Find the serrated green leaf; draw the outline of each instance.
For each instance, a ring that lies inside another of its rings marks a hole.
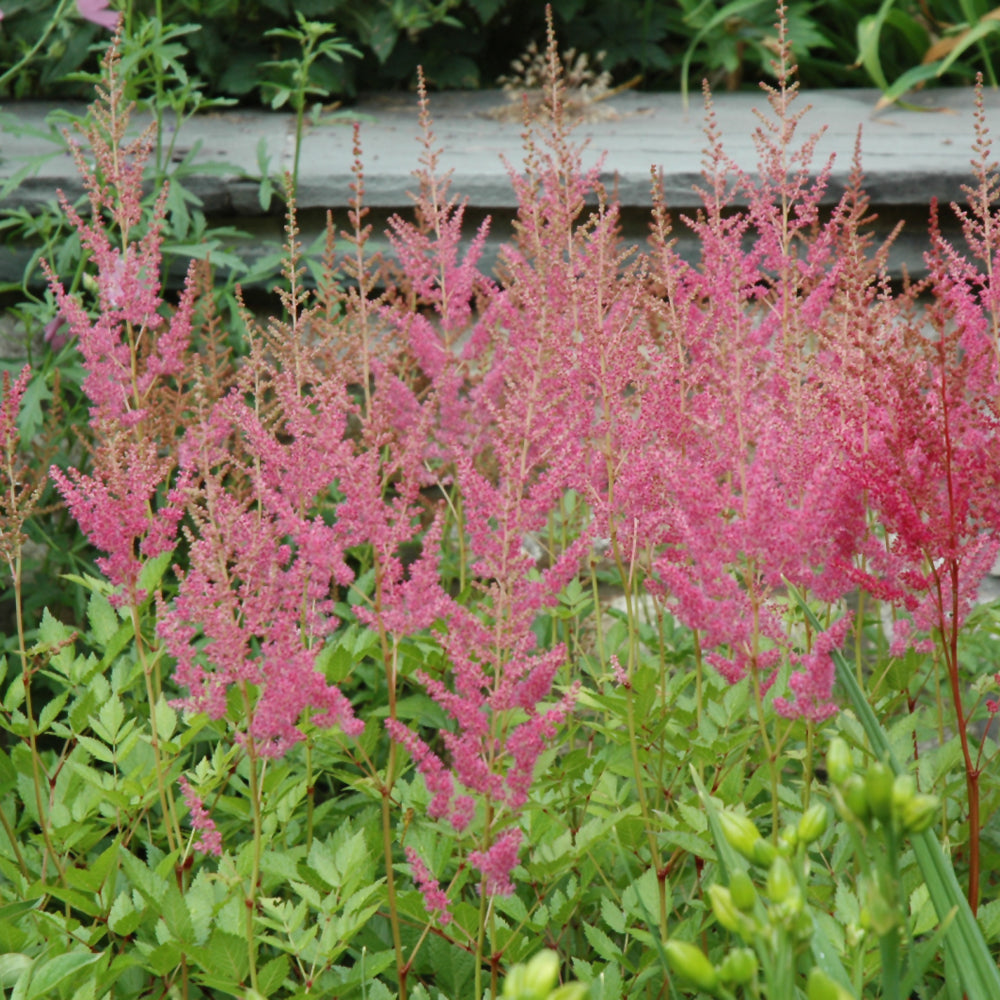
[[[206,946],[195,950],[194,955],[205,970],[218,983],[228,984],[233,987],[241,986],[249,971],[249,955],[246,939],[221,930],[216,930]]]
[[[217,913],[215,889],[209,878],[205,877],[205,871],[201,870],[185,893],[184,897],[193,926],[195,939],[198,944],[204,944],[208,939],[213,928]]]
[[[357,879],[365,877],[365,873],[370,870],[370,859],[363,831],[359,830],[337,849],[335,857],[336,868],[341,874],[341,880],[349,880],[356,883]]]
[[[639,920],[644,920],[647,915],[659,913],[659,888],[655,871],[650,868],[625,889],[622,898],[623,906],[628,913]]]
[[[103,670],[113,663],[134,637],[133,621],[129,618],[122,622],[114,634],[105,644],[103,657],[97,662],[99,670]]]
[[[835,909],[834,913],[838,923],[844,926],[858,923],[860,918],[860,910],[857,897],[842,884],[838,884],[835,895]]]
[[[138,858],[125,849],[121,854],[121,861],[123,869],[131,884],[155,910],[159,912],[161,900],[169,887],[166,881]]]
[[[195,944],[195,936],[194,927],[185,900],[176,884],[167,883],[167,887],[160,900],[159,913],[175,940],[185,947],[189,947]]]
[[[602,917],[607,925],[616,933],[620,934],[624,934],[626,925],[625,913],[618,907],[607,897],[602,897],[601,906]]]
[[[154,710],[154,717],[157,728],[157,734],[160,740],[169,740],[175,731],[177,722],[177,714],[162,693],[161,693]]]
[[[39,714],[36,731],[37,734],[47,732],[56,718],[60,713],[67,702],[70,692],[66,690],[55,697],[49,700],[42,708]]]
[[[340,872],[336,863],[335,855],[332,846],[326,841],[317,840],[313,841],[306,861],[310,869],[317,874],[326,886],[330,888],[335,888],[339,886],[341,881]]]
[[[101,645],[105,645],[117,632],[121,624],[114,609],[106,597],[95,590],[90,596],[87,611],[88,619],[92,633],[96,639]]]
[[[78,744],[83,747],[90,755],[96,759],[109,764],[115,762],[115,753],[107,745],[96,739],[89,736],[81,735],[77,737]]]
[[[33,1000],[38,997],[50,997],[58,986],[75,975],[82,969],[100,960],[102,954],[89,951],[76,951],[55,956],[34,969],[27,995],[27,1000]]]
[[[980,907],[977,916],[985,938],[989,941],[995,941],[1000,935],[1000,899],[989,902]]]
[[[170,566],[174,557],[174,550],[168,550],[146,561],[141,570],[139,580],[139,587],[146,592],[152,592],[156,590],[167,570]]]
[[[163,976],[174,973],[180,965],[182,952],[174,942],[167,942],[156,947],[146,958],[146,967],[156,975]]]
[[[57,619],[52,615],[48,608],[43,609],[42,620],[39,627],[39,639],[41,644],[51,648],[69,640],[75,631]]]
[[[584,923],[583,929],[589,943],[596,953],[607,962],[615,964],[621,960],[622,955],[621,950],[604,931],[593,925]]]
[[[110,744],[117,744],[125,716],[124,707],[119,697],[113,696],[102,705],[97,720],[101,725],[94,725],[95,732]]]
[[[7,712],[12,712],[19,708],[23,703],[25,699],[25,690],[22,677],[19,673],[12,680],[4,697],[3,704]]]
[[[116,897],[108,915],[108,927],[114,933],[121,936],[126,936],[132,934],[142,922],[144,914],[135,908],[130,893],[124,890]]]
[[[258,985],[262,994],[269,997],[278,991],[290,972],[290,961],[286,955],[280,955],[266,963],[258,972]]]

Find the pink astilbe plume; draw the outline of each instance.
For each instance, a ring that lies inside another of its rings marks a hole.
[[[893,653],[932,637],[941,655],[933,660],[945,673],[965,768],[969,826],[969,903],[975,913],[980,893],[980,757],[968,734],[972,715],[960,658],[960,634],[976,598],[977,587],[1000,553],[1000,357],[997,350],[1000,314],[996,264],[1000,261],[1000,182],[985,121],[980,86],[976,99],[975,186],[967,189],[968,209],[958,209],[969,253],[963,252],[942,237],[934,204],[931,213],[931,250],[925,255],[928,278],[906,289],[896,318],[866,345],[864,395],[846,444],[852,474],[866,493],[869,505],[884,535],[884,553],[858,573],[860,582],[881,597],[907,609],[911,618],[896,625]]]
[[[251,688],[258,693],[247,720],[247,734],[263,756],[280,756],[303,737],[298,723],[307,708],[312,710],[311,722],[322,727],[339,723],[346,735],[357,735],[364,726],[355,719],[349,701],[314,668],[320,640],[336,627],[330,587],[353,578],[334,532],[312,508],[317,494],[329,488],[345,455],[339,393],[329,396],[320,384],[311,409],[300,399],[298,382],[276,373],[272,384],[287,416],[278,433],[264,426],[237,390],[220,403],[219,415],[234,437],[205,428],[200,446],[190,449],[190,476],[200,483],[187,506],[196,526],[190,534],[189,568],[181,573],[177,600],[161,612],[160,631],[169,652],[176,658],[175,680],[190,691],[183,704],[217,718],[225,712],[226,692],[234,685],[248,696]],[[241,498],[226,488],[232,482],[249,483],[249,495]],[[246,464],[230,449],[240,441],[247,452]]]
[[[194,849],[217,856],[221,856],[222,850],[222,842],[221,835],[199,796],[191,786],[186,777],[182,775],[178,780],[186,804],[189,810],[191,825],[194,830],[200,833],[200,837],[193,844]]]
[[[485,220],[463,255],[461,250],[465,204],[450,194],[450,174],[441,175],[424,81],[421,72],[418,79],[422,152],[416,176],[420,191],[413,197],[415,218],[413,223],[397,215],[390,219],[387,235],[399,261],[401,272],[396,304],[386,310],[386,318],[402,333],[410,354],[434,393],[433,404],[438,413],[433,425],[428,427],[427,460],[434,465],[448,462],[448,448],[462,447],[465,439],[475,435],[477,429],[469,418],[468,393],[477,376],[474,365],[476,350],[468,335],[473,325],[473,311],[495,293],[495,286],[480,273],[478,264],[489,229],[489,219]]]
[[[423,895],[426,908],[429,912],[436,915],[439,924],[443,927],[447,926],[453,919],[447,896],[416,851],[408,847],[406,851],[406,856],[409,863],[414,880]]]
[[[145,561],[171,549],[175,541],[178,522],[183,515],[186,501],[182,484],[168,491],[163,502],[157,505],[156,500],[172,465],[158,456],[153,442],[120,442],[116,435],[105,440],[95,456],[95,473],[88,475],[71,468],[65,473],[54,466],[50,472],[73,516],[92,544],[106,554],[97,558],[98,567],[121,592],[112,597],[113,603],[136,604],[146,597],[139,585],[139,578]]]
[[[979,94],[977,100],[975,186],[967,188],[968,210],[955,206],[970,252],[969,256],[941,236],[936,205],[932,205],[927,279],[908,288],[893,323],[886,324],[869,340],[864,361],[868,371],[863,409],[855,416],[851,468],[886,533],[886,553],[868,576],[872,586],[911,611],[915,627],[955,638],[973,604],[979,582],[992,565],[1000,544],[1000,495],[997,488],[998,432],[1000,425],[1000,356],[997,351],[1000,315],[995,266],[1000,255],[1000,185]]]
[[[463,358],[475,358],[485,377],[469,384],[466,411],[480,434],[449,439],[458,449],[447,458],[462,502],[462,521],[470,570],[481,596],[474,607],[441,605],[446,629],[437,636],[449,666],[446,672],[419,671],[415,676],[449,716],[450,727],[440,734],[448,760],[396,719],[388,723],[390,735],[410,752],[432,795],[428,814],[446,821],[476,844],[467,859],[480,873],[484,893],[509,895],[523,834],[516,822],[527,801],[540,755],[552,745],[575,699],[575,688],[556,693],[554,681],[568,654],[561,644],[540,652],[533,628],[537,616],[578,572],[589,539],[584,533],[540,568],[525,541],[542,535],[569,488],[581,488],[588,478],[584,444],[592,419],[592,405],[574,386],[582,314],[574,303],[591,295],[585,289],[593,271],[601,272],[608,292],[613,259],[600,265],[601,240],[589,236],[601,223],[577,225],[588,193],[596,189],[596,170],[583,174],[578,151],[566,143],[556,99],[555,114],[541,140],[528,139],[526,173],[510,172],[520,202],[517,247],[505,247],[500,287],[487,297]],[[418,231],[395,227],[398,240],[416,240],[416,261],[424,250]],[[616,309],[611,295],[606,309],[595,304],[588,322],[600,326],[602,316]],[[573,257],[566,259],[567,242],[573,245]]]
[[[163,416],[182,390],[191,331],[194,290],[190,274],[178,306],[167,319],[160,294],[161,232],[165,191],[147,221],[141,202],[143,171],[151,150],[151,132],[125,143],[129,109],[124,104],[116,37],[104,60],[105,79],[84,134],[95,160],[93,167],[75,142],[71,146],[89,196],[91,215],[87,222],[62,198],[63,207],[97,269],[95,315],[93,319],[80,295],[68,293],[44,262],[62,317],[77,340],[85,368],[84,389],[90,399],[91,471],[52,469],[53,478],[89,540],[106,554],[98,560],[100,567],[122,591],[115,600],[133,602],[143,599],[137,581],[144,561],[172,547],[183,508],[184,482],[170,488],[176,461],[173,452],[175,426]],[[140,239],[132,234],[146,223]]]
[[[641,403],[646,459],[623,469],[619,493],[622,521],[641,525],[644,537],[657,546],[650,586],[688,626],[699,630],[707,660],[732,682],[753,673],[767,691],[782,665],[789,662],[808,675],[794,682],[794,700],[778,700],[780,710],[820,718],[833,712],[828,641],[799,654],[789,636],[784,590],[786,581],[827,601],[835,601],[852,585],[846,569],[864,526],[864,502],[831,441],[819,331],[832,322],[839,289],[864,277],[862,272],[849,273],[836,262],[844,228],[857,222],[846,202],[821,226],[817,219],[830,165],[812,180],[809,170],[815,135],[797,149],[793,145],[801,114],[791,110],[796,88],[789,80],[787,40],[783,40],[778,87],[768,89],[772,117],[762,116],[756,139],[761,161],[759,179],[746,176],[725,155],[709,104],[707,158],[702,213],[685,221],[700,241],[701,260],[691,267],[673,251],[663,208],[656,209],[650,289],[668,296],[651,304],[657,338]]]

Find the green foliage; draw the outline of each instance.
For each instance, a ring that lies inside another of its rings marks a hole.
[[[378,600],[380,581],[374,547],[358,544],[349,554],[355,578],[338,598],[336,631],[323,637],[316,668],[347,693],[366,730],[355,740],[305,722],[305,738],[279,760],[263,760],[248,749],[245,726],[252,685],[231,696],[220,719],[182,713],[158,633],[158,615],[186,561],[183,546],[147,561],[140,584],[149,596],[137,607],[118,607],[64,512],[45,510],[44,501],[27,530],[46,555],[6,564],[11,622],[0,662],[0,983],[14,998],[267,997],[468,997],[487,976],[486,992],[513,1000],[597,1000],[697,993],[750,998],[939,995],[958,974],[974,1000],[990,997],[989,951],[1000,943],[1000,907],[990,902],[975,922],[938,837],[960,858],[966,845],[960,749],[953,737],[920,754],[914,775],[900,774],[892,750],[939,734],[943,693],[927,694],[934,653],[890,658],[877,607],[859,614],[854,644],[859,660],[839,667],[852,705],[822,727],[780,717],[755,676],[730,686],[702,663],[698,634],[680,625],[661,602],[634,600],[641,568],[592,564],[590,575],[568,580],[553,607],[539,612],[531,630],[544,649],[564,642],[568,660],[556,693],[579,683],[575,711],[543,755],[521,822],[526,837],[513,895],[479,898],[458,831],[426,815],[431,793],[412,762],[386,738],[383,725],[392,701],[394,718],[432,739],[449,726],[448,715],[417,681],[418,671],[437,677],[449,666],[434,625],[391,643],[354,612]],[[208,101],[184,61],[205,31],[136,12],[122,55],[134,85],[157,89],[156,108],[181,123]],[[307,96],[326,96],[350,52],[312,4],[301,4],[297,27],[276,27],[269,38],[293,44],[271,61],[273,100],[303,112]],[[79,359],[69,350],[47,352],[20,414],[21,438],[37,449],[47,437],[60,458],[80,450],[65,428],[87,434]],[[768,30],[752,4],[736,3],[721,17],[703,5],[686,8],[690,54],[729,74],[741,63],[739,41],[763,60]],[[160,149],[151,178],[173,182],[167,220],[175,259],[211,249],[218,262],[229,234],[209,231],[169,147]],[[445,23],[456,5],[401,3],[373,14],[366,41],[388,67],[406,38]],[[68,286],[87,290],[84,255],[50,216],[16,214],[4,224],[14,234],[37,233]],[[962,679],[982,696],[992,675],[997,610],[986,608],[970,618],[962,648]],[[431,919],[405,859],[413,846],[454,905],[447,925]],[[658,4],[623,5],[642,25],[619,58],[657,61],[647,43],[669,31]],[[581,535],[589,513],[580,497],[567,496],[550,522],[549,551],[563,551]],[[489,587],[474,587],[460,551],[441,560],[446,584],[470,610],[490,610]],[[983,871],[1000,870],[1000,789],[986,788],[983,798]],[[223,847],[218,857],[196,849],[198,815],[179,782],[183,776],[217,827]],[[785,605],[790,635],[819,631],[815,610],[791,596]],[[977,704],[969,718],[980,725],[980,760],[995,764],[998,752],[987,706]],[[206,18],[233,15],[229,0],[172,7]],[[470,7],[484,23],[503,15],[502,3],[479,0]],[[39,297],[24,314],[39,326],[53,303]],[[589,23],[581,4],[564,0],[555,13]],[[277,1],[247,6],[260,17],[290,13]],[[461,538],[460,516],[453,506],[444,538]],[[824,784],[817,748],[830,744]],[[53,410],[59,380],[64,410]]]
[[[301,89],[295,78],[300,57],[302,24],[335,22],[341,38],[308,71],[308,85],[314,93],[344,98],[363,90],[412,87],[419,64],[431,86],[443,88],[491,87],[530,42],[544,39],[544,5],[536,0],[382,0],[364,5],[343,0],[122,0],[126,35],[154,47],[176,72],[200,79],[206,96],[280,106]],[[832,0],[793,0],[786,9],[803,83],[808,86],[876,85],[893,101],[918,84],[969,81],[978,68],[992,81],[1000,33],[1000,23],[987,0]],[[687,90],[706,78],[716,87],[737,88],[770,74],[776,43],[774,5],[766,0],[685,0],[675,5],[642,0],[552,0],[557,33],[567,49],[604,55],[604,65],[620,83],[640,75],[646,88]],[[81,71],[93,67],[93,45],[103,30],[77,17],[71,0],[32,3],[10,0],[0,38],[0,65],[11,67],[0,79],[0,90],[15,96],[89,97]],[[43,43],[46,59],[37,58]]]

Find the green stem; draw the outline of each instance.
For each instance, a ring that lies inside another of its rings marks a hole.
[[[158,696],[153,683],[153,668],[149,661],[142,637],[137,603],[133,600],[130,605],[132,623],[137,653],[143,673],[149,707],[150,741],[154,756],[155,777],[170,852],[178,851],[181,840],[173,799],[168,794],[164,778],[164,769],[156,716],[156,707]]]
[[[397,770],[397,743],[390,739],[388,747],[388,757],[384,779],[381,783],[381,819],[383,855],[389,911],[389,916],[399,989],[398,1000],[406,1000],[408,966],[404,958],[397,899],[393,858],[391,797]],[[380,640],[386,676],[388,708],[389,718],[397,720],[397,645],[395,639],[390,647],[388,635],[383,623],[383,563],[375,556],[375,611],[379,625]]]
[[[70,0],[62,0],[44,31],[33,46],[16,64],[0,75],[0,88],[10,79],[17,75],[34,57],[46,43],[49,37],[62,18]]]
[[[475,957],[474,992],[474,1000],[482,1000],[483,993],[482,978],[483,954],[484,956],[488,903],[488,897],[486,889],[486,879],[484,874],[480,883],[480,901]]]
[[[260,877],[263,835],[262,830],[261,785],[257,753],[252,733],[253,705],[245,680],[239,685],[244,704],[244,717],[246,721],[246,744],[249,766],[249,790],[251,802],[253,827],[253,841],[252,864],[248,891],[244,901],[245,905],[245,923],[251,988],[254,992],[258,992],[257,954],[255,944],[255,927],[256,903]]]
[[[399,920],[397,896],[392,856],[391,797],[391,786],[385,782],[382,787],[381,808],[383,849],[391,930],[396,963],[399,991],[399,1000],[406,1000],[407,994],[406,982],[408,967],[404,960]],[[396,745],[390,741],[389,748],[390,758],[388,768],[390,775],[394,769]]]
[[[778,833],[780,820],[779,809],[779,778],[776,757],[768,732],[764,716],[764,707],[759,674],[755,666],[750,672],[751,682],[756,710],[758,727],[769,770],[772,813],[772,827],[771,836],[775,843]]]
[[[46,850],[56,867],[61,882],[65,883],[65,870],[51,840],[42,790],[42,780],[49,781],[48,776],[44,774],[37,746],[37,732],[31,696],[31,676],[24,632],[21,584],[21,556],[19,551],[13,562],[8,564],[14,580],[15,612],[18,633],[19,651],[22,667],[22,682],[25,698],[25,712],[28,724],[28,738],[32,768],[32,774],[38,820]],[[7,832],[16,848],[23,871],[25,866],[11,831]],[[8,481],[13,484],[12,469],[8,464]]]
[[[313,772],[312,743],[311,738],[306,741],[306,777],[307,799],[307,819],[306,842],[307,851],[312,846],[314,830],[315,795],[315,778]]]

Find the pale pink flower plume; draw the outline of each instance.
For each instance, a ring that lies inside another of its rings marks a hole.
[[[77,9],[81,17],[108,30],[114,31],[117,27],[120,15],[117,11],[108,9],[110,0],[77,0]]]

